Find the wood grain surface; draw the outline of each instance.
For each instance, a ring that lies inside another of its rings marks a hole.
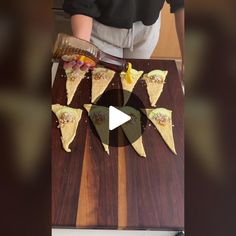
[[[72,153],[67,153],[61,148],[60,131],[57,127],[56,117],[52,114],[52,227],[64,227],[118,229],[147,229],[176,230],[184,228],[184,141],[183,106],[183,95],[176,66],[174,61],[158,60],[130,60],[136,70],[142,70],[146,73],[154,69],[169,70],[162,95],[159,99],[157,107],[163,107],[173,111],[173,130],[176,148],[178,155],[174,156],[153,126],[148,120],[143,136],[143,141],[147,156],[146,160],[138,156],[131,145],[123,147],[110,147],[110,157],[104,152],[101,142],[94,134],[89,124],[87,113],[84,109],[78,128],[76,137],[71,145]],[[60,63],[52,90],[52,104],[58,103],[66,105],[66,96],[64,71]],[[90,103],[91,81],[88,75],[88,79],[84,79],[81,83],[70,106],[76,108],[82,108],[84,103]],[[144,82],[140,80],[134,88],[134,92],[144,103],[145,107],[149,108],[150,106]],[[118,74],[117,73],[108,89],[121,87]]]

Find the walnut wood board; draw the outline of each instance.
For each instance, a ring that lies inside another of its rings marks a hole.
[[[89,126],[87,113],[84,109],[75,139],[71,145],[72,153],[66,153],[62,148],[60,138],[60,131],[57,127],[56,117],[52,114],[52,227],[59,227],[118,229],[145,229],[168,230],[178,230],[184,228],[184,135],[183,112],[183,95],[177,69],[174,61],[162,60],[130,60],[136,70],[142,70],[146,73],[154,69],[169,70],[163,92],[158,101],[158,107],[163,107],[173,111],[173,130],[177,154],[177,157],[170,151],[154,127],[149,121],[143,135],[143,141],[147,156],[146,160],[139,157],[130,145],[120,148],[110,147],[110,157],[105,153],[100,141],[96,137]],[[64,71],[60,62],[52,90],[52,103],[66,104],[65,76]],[[81,82],[70,106],[76,108],[82,108],[83,104],[90,103],[91,81],[89,77]],[[139,80],[134,89],[134,93],[140,97],[147,108],[150,106],[144,82]],[[118,73],[107,89],[117,88],[121,86]]]

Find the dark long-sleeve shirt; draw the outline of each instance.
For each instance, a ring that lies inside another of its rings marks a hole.
[[[132,24],[137,21],[142,21],[144,25],[151,25],[155,23],[159,16],[161,10],[165,1],[165,0],[70,0],[64,0],[63,8],[65,12],[71,15],[80,14],[92,17],[103,24],[114,27],[121,28],[132,28]],[[170,10],[172,14],[177,10],[184,7],[184,0],[166,0],[167,1],[170,5]]]

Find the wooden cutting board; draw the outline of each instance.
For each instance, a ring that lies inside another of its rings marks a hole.
[[[142,70],[146,73],[154,69],[169,70],[163,92],[158,102],[158,107],[163,107],[173,111],[173,130],[176,148],[178,155],[173,155],[164,142],[159,134],[149,122],[143,134],[143,141],[147,156],[146,160],[139,157],[131,146],[119,147],[110,147],[110,158],[106,155],[100,142],[93,133],[89,125],[87,112],[83,112],[76,136],[71,146],[72,152],[67,154],[62,148],[60,138],[60,131],[57,127],[56,118],[53,114],[52,116],[52,227],[101,228],[110,229],[145,229],[178,230],[184,228],[184,138],[183,115],[183,95],[177,69],[174,61],[161,60],[130,60],[136,70]],[[64,71],[60,62],[52,91],[52,104],[59,103],[65,106],[66,102],[65,77]],[[90,103],[91,82],[89,78],[82,81],[71,104],[75,108],[82,108],[83,104]],[[134,91],[141,99],[146,107],[150,107],[149,101],[143,81],[139,81],[135,87]],[[107,90],[120,87],[119,75],[117,73]]]

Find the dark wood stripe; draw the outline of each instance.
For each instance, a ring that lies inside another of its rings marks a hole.
[[[76,222],[78,199],[80,188],[80,181],[82,170],[83,156],[85,145],[85,139],[87,127],[88,125],[86,112],[82,112],[81,120],[78,126],[77,133],[74,140],[70,146],[72,150],[72,153],[67,153],[63,150],[60,137],[61,136],[60,131],[57,127],[57,120],[54,114],[52,114],[52,226],[75,226]],[[53,86],[52,93],[52,104],[58,103],[62,105],[66,105],[66,80],[64,70],[60,62]],[[80,104],[82,97],[89,97],[89,85],[88,80],[84,80],[79,86],[88,95],[82,96],[78,93],[75,94],[71,107],[79,108],[81,106],[76,105],[76,99]]]
[[[143,136],[143,141],[147,156],[146,160],[140,158],[130,146],[125,148],[127,172],[127,182],[128,228],[151,228],[180,229],[184,227],[184,178],[183,127],[183,101],[181,88],[178,79],[174,62],[169,62],[168,67],[164,60],[163,62],[156,63],[156,68],[165,69],[169,71],[164,89],[162,94],[158,101],[158,107],[164,107],[173,111],[174,135],[177,153],[177,157],[172,154],[158,133],[149,121]],[[141,94],[143,87],[141,83],[136,86],[136,93]],[[142,94],[142,99],[145,105],[149,104],[147,95]]]
[[[83,159],[83,156],[85,144],[85,135],[86,126],[85,119],[86,117],[84,113],[83,113],[78,129],[79,131],[70,147],[71,147],[72,151],[71,153],[66,153],[62,148],[60,137],[60,130],[56,128],[57,124],[55,116],[53,115],[52,123],[53,127],[52,136],[52,225],[56,226],[59,225],[64,225],[75,226],[77,211],[76,206],[78,201],[78,197],[80,188],[80,182]]]

